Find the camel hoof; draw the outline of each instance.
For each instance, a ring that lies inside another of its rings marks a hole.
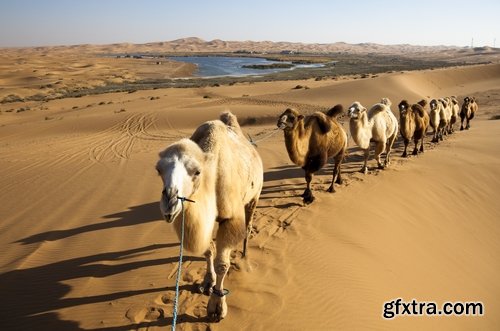
[[[413,149],[412,155],[415,155],[413,156],[418,155],[418,151],[416,148],[414,151]]]
[[[208,317],[211,321],[218,322],[227,316],[228,309],[225,296],[221,297],[214,294],[213,293],[210,297],[207,307],[207,313]]]
[[[362,167],[360,170],[361,173],[366,174],[368,173],[368,168],[366,167]]]
[[[335,189],[333,183],[327,190],[327,192],[331,193],[335,193]]]
[[[424,153],[424,150],[423,145],[420,149],[420,152],[423,153]]]
[[[339,176],[335,182],[336,183],[340,185],[344,182],[343,181]]]
[[[303,201],[305,204],[309,204],[313,202],[315,199],[315,198],[311,192],[308,194],[310,195],[304,196]]]
[[[388,165],[378,164],[378,169],[384,170],[387,166]]]
[[[406,158],[407,156],[406,150],[404,153],[403,151],[403,154],[401,156]]]

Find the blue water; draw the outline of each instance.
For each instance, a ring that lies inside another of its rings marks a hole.
[[[197,69],[194,75],[200,77],[231,76],[265,75],[266,74],[289,70],[294,69],[284,68],[262,69],[257,69],[243,68],[244,65],[264,64],[281,63],[291,63],[289,62],[284,62],[270,61],[262,58],[240,57],[196,57],[169,57],[173,60],[183,62],[193,63],[197,65]],[[317,67],[322,65],[315,64],[310,65],[297,65],[294,67]]]

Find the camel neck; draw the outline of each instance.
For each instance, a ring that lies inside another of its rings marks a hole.
[[[302,120],[295,128],[288,130],[284,130],[285,143],[289,156],[292,162],[300,166],[304,165],[307,153],[309,141],[309,135],[303,124]]]
[[[372,136],[373,120],[368,120],[368,117],[366,113],[362,113],[359,119],[351,119],[349,123],[351,135],[356,144],[362,148],[365,149],[369,147],[369,143]]]

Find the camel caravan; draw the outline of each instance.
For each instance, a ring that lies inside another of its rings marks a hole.
[[[230,112],[223,112],[218,120],[209,121],[198,127],[189,139],[182,139],[160,152],[156,167],[162,182],[160,209],[162,215],[168,223],[172,223],[181,242],[181,259],[183,248],[194,254],[206,256],[207,270],[203,281],[199,286],[199,291],[210,296],[207,307],[208,318],[218,322],[227,315],[226,291],[223,286],[225,276],[230,267],[230,253],[243,242],[242,258],[247,255],[247,246],[252,230],[252,221],[263,185],[263,163],[256,149],[243,133],[235,115]],[[461,120],[460,130],[469,129],[470,123],[478,109],[475,97],[465,97],[461,109],[455,96],[432,99],[429,104],[424,99],[412,105],[405,99],[398,104],[399,122],[391,109],[392,102],[387,98],[383,98],[368,109],[356,100],[347,110],[350,134],[355,144],[364,152],[364,162],[360,172],[367,174],[371,142],[375,145],[374,155],[379,169],[384,169],[390,165],[390,155],[399,130],[404,146],[402,157],[408,157],[407,149],[410,141],[414,142],[413,156],[424,152],[424,143],[428,129],[432,127],[432,142],[437,143],[446,135],[452,134],[459,115]],[[305,173],[306,187],[302,195],[305,205],[314,201],[311,185],[313,175],[325,166],[330,158],[334,161],[331,184],[327,191],[333,193],[335,189],[334,185],[342,183],[341,166],[347,154],[348,136],[338,119],[344,112],[342,105],[337,105],[325,113],[319,112],[306,116],[293,109],[287,109],[278,117],[277,128],[283,130],[286,150],[292,162],[303,169]],[[217,228],[214,241],[213,231]],[[385,159],[380,158],[385,152]]]

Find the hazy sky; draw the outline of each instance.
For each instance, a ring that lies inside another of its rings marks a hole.
[[[427,0],[407,1],[403,0],[371,1],[344,0],[340,1],[316,0],[251,1],[201,0],[38,0],[0,0],[0,47],[78,44],[87,43],[102,44],[122,42],[141,43],[170,40],[195,36],[206,40],[219,39],[227,40],[282,41],[317,43],[330,43],[342,41],[350,43],[374,42],[383,44],[448,45],[467,46],[474,37],[474,46],[493,46],[494,39],[500,36],[500,0],[452,1]]]

